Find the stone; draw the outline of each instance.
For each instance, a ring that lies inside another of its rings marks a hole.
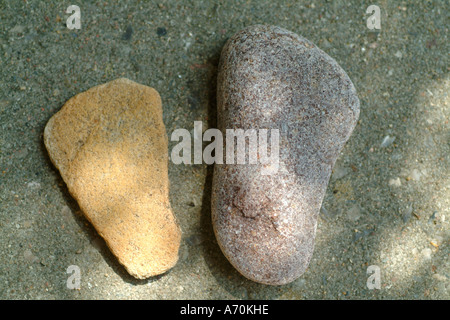
[[[59,171],[71,194],[77,201],[83,213],[103,238],[112,252],[131,275],[140,280],[163,273],[176,264],[181,237],[181,231],[169,201],[168,158],[168,140],[162,116],[161,98],[155,89],[121,78],[92,88],[71,98],[48,122],[44,131],[44,142],[52,162]]]
[[[238,32],[225,45],[221,54],[218,72],[217,102],[218,128],[222,133],[227,129],[277,129],[284,134],[279,137],[279,158],[278,171],[263,175],[261,168],[267,165],[263,163],[249,164],[215,164],[214,168],[211,205],[213,229],[219,245],[225,256],[240,273],[252,281],[272,285],[280,285],[290,283],[303,274],[307,268],[313,253],[318,216],[335,161],[356,125],[359,115],[359,100],[352,82],[337,62],[308,40],[280,27],[264,25],[255,25]]]

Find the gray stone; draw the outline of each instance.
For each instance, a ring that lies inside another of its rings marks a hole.
[[[212,220],[215,234],[220,247],[227,258],[240,273],[253,281],[273,285],[279,285],[291,282],[303,274],[312,258],[318,215],[335,161],[356,125],[359,115],[359,101],[353,84],[337,62],[308,40],[284,29],[275,26],[255,25],[240,31],[227,42],[221,54],[218,77],[218,127],[224,135],[227,129],[279,129],[288,128],[287,135],[280,135],[278,171],[262,175],[263,164],[216,164],[214,169],[212,203]]]

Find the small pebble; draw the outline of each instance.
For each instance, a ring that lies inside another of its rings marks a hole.
[[[157,35],[160,36],[164,36],[168,33],[167,32],[166,28],[162,27],[158,27],[157,30]]]
[[[435,247],[438,248],[439,246],[439,245],[436,240],[432,240],[431,242],[430,240],[430,244]]]
[[[130,40],[132,38],[133,30],[130,24],[129,27],[128,25],[125,32],[122,36],[122,40]]]

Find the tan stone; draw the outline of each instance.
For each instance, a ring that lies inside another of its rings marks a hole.
[[[152,88],[122,78],[92,88],[71,98],[47,123],[44,133],[44,142],[52,161],[61,174],[71,194],[76,200],[87,218],[105,240],[110,249],[130,274],[137,278],[142,279],[163,273],[177,263],[181,232],[169,202],[168,157],[168,141],[162,117],[161,99],[157,91]]]

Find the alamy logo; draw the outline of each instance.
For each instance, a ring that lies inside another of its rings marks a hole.
[[[226,129],[225,136],[225,151],[224,148],[224,138],[222,132],[218,129],[208,129],[202,134],[202,121],[194,121],[194,151],[193,164],[200,164],[204,161],[207,164],[247,164],[246,159],[248,155],[248,164],[261,164],[261,175],[269,175],[277,173],[279,165],[279,129],[246,129]],[[173,148],[171,152],[171,159],[174,164],[192,164],[192,140],[191,133],[186,129],[175,129],[171,135],[171,141],[180,141]],[[205,141],[213,141],[203,149],[202,151],[202,143]],[[270,148],[268,148],[268,134],[270,130]]]
[[[73,29],[81,29],[81,12],[79,6],[75,5],[71,5],[67,8],[66,13],[73,13],[66,21],[67,28],[72,30]]]
[[[71,265],[67,268],[66,272],[67,274],[71,274],[67,280],[66,285],[68,289],[75,289],[79,290],[81,286],[80,284],[81,278],[81,272],[79,266],[75,265]]]
[[[379,6],[375,5],[371,5],[366,9],[366,14],[372,14],[371,16],[367,18],[367,27],[371,30],[375,30],[373,29],[380,30],[381,28],[381,20],[380,11],[381,13]]]
[[[375,265],[372,265],[367,268],[367,274],[372,274],[368,277],[367,282],[367,288],[371,290],[376,289],[381,289],[381,271],[379,266]]]

